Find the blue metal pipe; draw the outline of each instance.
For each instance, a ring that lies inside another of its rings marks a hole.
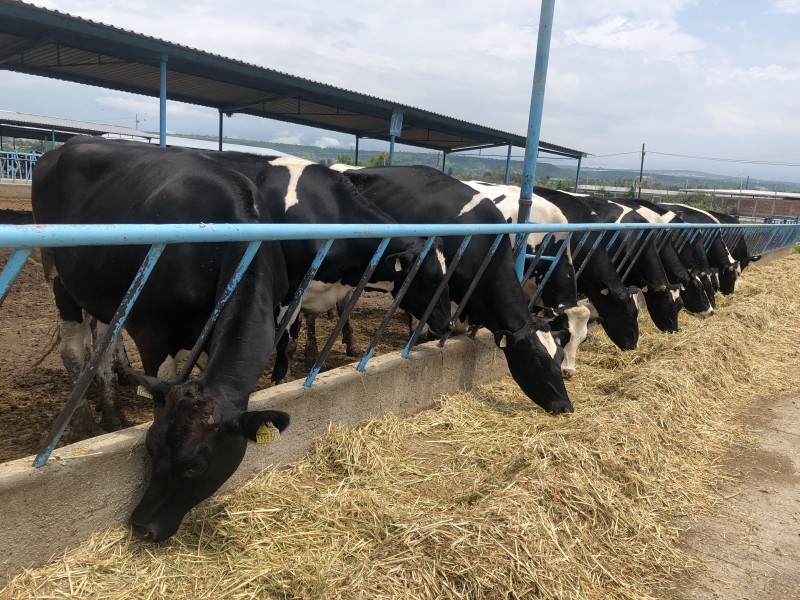
[[[530,214],[538,155],[543,108],[553,20],[555,0],[542,0],[541,6],[533,83],[532,87],[530,112],[528,126],[518,215],[517,223],[525,223],[528,219]],[[518,256],[516,263],[518,277],[521,279],[524,271],[524,257]]]
[[[654,233],[654,229],[647,232],[647,233],[645,238],[642,243],[637,252],[631,261],[627,269],[621,279],[624,282],[637,261],[649,242]]]
[[[0,275],[0,305],[1,307],[13,283],[25,264],[32,251],[31,247],[23,249],[18,249],[13,252]]]
[[[561,257],[569,245],[573,232],[568,233],[561,247],[556,254],[555,257],[541,282],[538,283],[538,286],[536,291],[528,304],[529,310],[541,296]]]
[[[789,229],[796,226],[790,224],[765,226],[757,224],[742,225],[626,223],[561,224],[557,226],[546,224],[324,224],[317,225],[296,224],[178,224],[20,225],[0,228],[0,248],[67,247],[85,245],[142,245],[155,243],[238,242],[277,240],[367,238],[397,237],[404,236],[419,237],[474,234],[491,234],[542,233],[580,231],[626,231],[644,229],[717,229],[741,227],[746,229],[771,228]]]
[[[165,53],[162,57],[160,64],[160,137],[160,147],[166,147],[166,110],[167,88],[167,62],[168,58]]]
[[[599,247],[606,232],[600,232],[597,236],[595,241],[589,251],[584,258],[582,264],[576,269],[575,274],[576,282],[588,264],[591,258]]]

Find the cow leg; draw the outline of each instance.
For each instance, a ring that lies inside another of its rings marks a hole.
[[[289,331],[287,329],[276,344],[276,355],[273,369],[272,378],[273,383],[277,385],[285,382],[289,373],[289,355],[287,351],[290,341]]]
[[[60,355],[71,382],[71,389],[75,385],[90,355],[92,346],[91,319],[67,292],[56,272],[51,256],[44,249],[42,253],[46,279],[50,284],[59,317],[59,329],[61,338]],[[75,410],[70,423],[69,438],[75,441],[103,433],[95,421],[94,414],[84,397]]]
[[[113,431],[118,430],[128,425],[128,421],[125,417],[114,386],[114,374],[123,368],[123,363],[127,363],[127,358],[119,336],[112,346],[99,363],[94,379],[97,386],[98,397],[96,409],[102,414],[101,425],[106,431]],[[96,336],[99,340],[109,327],[105,324],[97,322]],[[125,354],[124,362],[122,358]]]
[[[345,345],[346,349],[346,355],[353,357],[360,357],[363,353],[355,340],[352,325],[349,317],[345,322],[342,331],[342,341]],[[341,315],[350,299],[350,295],[349,295],[337,303],[336,308],[338,315],[341,319]]]
[[[304,354],[304,365],[306,369],[311,369],[316,362],[318,355],[318,347],[316,335],[316,320],[318,315],[314,314],[306,314],[306,332],[307,336]]]

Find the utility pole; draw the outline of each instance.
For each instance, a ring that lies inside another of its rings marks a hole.
[[[641,157],[640,169],[639,178],[639,182],[637,198],[639,199],[641,198],[641,194],[643,182],[643,165],[645,154],[645,146],[644,142],[642,146]]]

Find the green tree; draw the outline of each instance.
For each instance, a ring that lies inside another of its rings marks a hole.
[[[381,151],[375,155],[367,161],[365,166],[371,167],[382,166],[388,166],[389,162],[389,152]]]
[[[337,158],[337,163],[341,164],[350,165],[354,164],[352,156],[348,153],[340,153]]]

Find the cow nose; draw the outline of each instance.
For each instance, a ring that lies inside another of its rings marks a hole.
[[[566,379],[569,379],[573,377],[575,373],[575,369],[574,368],[562,367],[562,377]]]
[[[157,525],[153,523],[147,524],[140,524],[132,522],[131,525],[132,531],[134,536],[145,541],[157,541],[159,538],[159,529]]]

